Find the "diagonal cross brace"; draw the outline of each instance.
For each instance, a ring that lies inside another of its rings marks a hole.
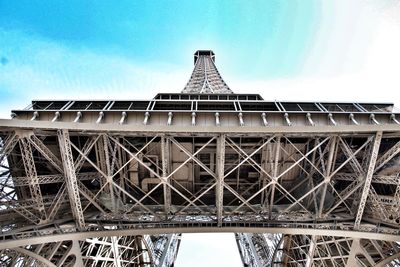
[[[358,229],[360,225],[366,203],[370,189],[372,178],[374,172],[380,145],[382,137],[382,131],[378,131],[375,136],[368,168],[365,179],[364,185],[361,196],[360,202],[357,213],[355,223],[355,228]]]

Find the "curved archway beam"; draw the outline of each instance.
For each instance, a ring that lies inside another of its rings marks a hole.
[[[101,237],[122,236],[149,235],[154,235],[180,233],[263,233],[299,235],[308,235],[331,236],[348,237],[352,238],[367,239],[380,240],[396,242],[400,242],[400,236],[396,235],[355,231],[320,229],[288,228],[277,227],[275,228],[249,227],[176,227],[174,228],[159,228],[137,229],[108,230],[85,232],[71,232],[71,233],[42,236],[28,238],[15,240],[9,240],[0,242],[0,249],[14,248],[21,246],[69,240],[83,240],[89,238]]]
[[[33,258],[38,261],[45,264],[46,266],[51,267],[56,267],[56,265],[52,263],[52,262],[45,258],[31,251],[27,250],[23,248],[17,247],[13,248],[12,249],[12,250],[30,257]]]
[[[375,265],[375,267],[383,267],[387,265],[385,264],[388,264],[394,260],[400,258],[400,252],[398,253],[397,253],[391,256],[380,262]]]

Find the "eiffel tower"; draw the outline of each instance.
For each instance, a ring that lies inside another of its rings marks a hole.
[[[338,103],[265,101],[259,94],[235,94],[223,80],[215,64],[215,54],[209,50],[199,50],[194,53],[194,70],[182,93],[161,93],[149,100],[63,100],[35,100],[25,109],[12,111],[12,119],[0,119],[0,220],[2,227],[0,246],[0,266],[173,266],[178,253],[182,233],[215,232],[234,232],[243,266],[400,266],[400,112],[390,103]]]

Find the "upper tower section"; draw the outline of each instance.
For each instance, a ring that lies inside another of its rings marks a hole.
[[[217,68],[215,65],[215,53],[211,50],[199,50],[194,53],[194,69],[191,76],[182,93],[201,93],[230,94],[234,92],[230,89],[224,81],[219,73]]]

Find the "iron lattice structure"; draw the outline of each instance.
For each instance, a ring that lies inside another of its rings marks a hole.
[[[400,250],[400,126],[397,118],[400,114],[391,103],[268,102],[255,94],[234,94],[221,78],[215,66],[213,51],[196,51],[194,72],[182,93],[159,94],[151,100],[95,101],[35,101],[24,110],[13,110],[12,120],[0,120],[0,156],[1,164],[0,187],[1,200],[0,220],[2,225],[0,259],[3,266],[173,266],[179,248],[181,232],[234,232],[243,264],[249,266],[399,266]]]

